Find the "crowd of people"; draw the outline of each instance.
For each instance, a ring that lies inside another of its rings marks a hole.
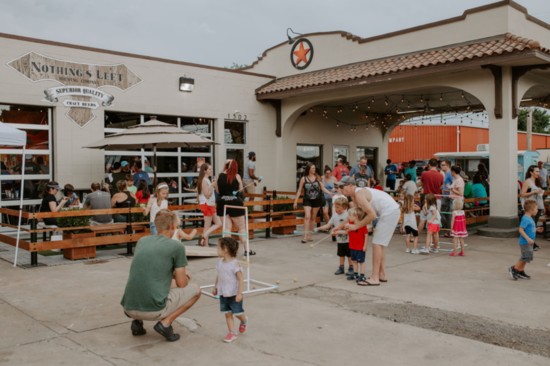
[[[389,245],[397,226],[405,236],[406,253],[426,255],[439,252],[440,231],[453,238],[452,257],[465,255],[464,239],[468,234],[466,224],[465,197],[488,197],[488,171],[481,163],[473,177],[473,184],[460,166],[431,158],[426,169],[417,179],[415,165],[411,163],[404,179],[393,195],[383,189],[376,179],[366,157],[362,157],[356,167],[351,167],[340,157],[335,167],[324,166],[323,177],[319,175],[314,164],[308,163],[300,180],[294,205],[295,209],[302,194],[305,219],[302,243],[313,242],[313,232],[328,231],[337,245],[338,266],[335,275],[346,274],[346,278],[360,286],[378,286],[388,281],[385,263],[385,248]],[[153,328],[168,341],[179,340],[171,325],[176,318],[190,308],[200,298],[200,288],[191,282],[191,274],[186,268],[185,247],[172,240],[191,239],[196,233],[185,234],[179,227],[180,222],[176,214],[168,210],[169,182],[160,182],[152,193],[138,163],[135,175],[115,171],[112,176],[116,180],[116,192],[110,195],[106,184],[94,183],[82,206],[92,208],[131,207],[141,203],[150,219],[151,236],[144,237],[138,242],[128,281],[121,303],[127,316],[132,318],[131,331],[134,336],[145,335],[144,320],[157,321]],[[207,163],[202,164],[197,183],[197,198],[204,217],[204,229],[198,244],[207,246],[209,236],[220,227],[225,219],[226,231],[240,234],[238,241],[225,235],[217,243],[219,259],[213,292],[220,300],[220,310],[225,316],[228,332],[223,340],[229,343],[237,339],[237,334],[246,332],[248,320],[243,307],[243,271],[237,259],[240,253],[248,249],[245,231],[244,191],[253,192],[251,188],[258,179],[255,170],[255,154],[250,152],[245,180],[239,175],[237,161],[229,159],[224,165],[223,170],[215,180],[212,167]],[[533,259],[538,217],[544,207],[541,203],[544,190],[540,166],[530,166],[520,192],[524,212],[519,229],[521,257],[508,271],[512,279],[529,279],[524,267]],[[66,207],[81,206],[71,184],[61,189],[58,182],[48,182],[41,210],[56,212]],[[125,215],[97,215],[92,218],[92,225],[126,220]],[[387,188],[395,188],[394,175],[398,169],[391,166],[385,170]],[[366,255],[369,248],[372,252],[372,267],[369,276],[366,270]],[[315,229],[318,213],[325,219],[325,224]],[[426,228],[425,244],[420,248],[418,238]],[[488,201],[478,200],[475,204],[484,205]],[[235,328],[235,316],[241,323]],[[62,198],[56,198],[62,189]],[[128,165],[121,162],[121,168]]]

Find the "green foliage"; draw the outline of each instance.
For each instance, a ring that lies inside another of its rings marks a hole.
[[[89,226],[90,222],[91,216],[68,216],[62,217],[57,218],[57,226],[62,228],[71,227],[76,227]],[[84,229],[75,230],[65,231],[67,233],[74,233],[87,232],[90,230]],[[81,211],[82,209],[77,207],[73,208],[62,209],[62,212],[75,211]]]
[[[231,66],[225,68],[229,69],[233,69],[236,70],[245,68],[249,66],[250,65],[242,64],[238,64],[234,62],[233,62]]]
[[[550,133],[550,116],[545,109],[534,109],[533,111],[532,132],[537,133]],[[519,111],[518,118],[518,131],[526,131],[527,127],[527,119],[529,112],[523,109]]]
[[[293,211],[293,204],[291,203],[287,203],[277,204],[276,200],[287,200],[291,198],[287,196],[278,196],[277,198],[273,199],[272,206],[273,204],[273,212]]]

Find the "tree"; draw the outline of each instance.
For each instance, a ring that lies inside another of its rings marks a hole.
[[[533,111],[532,132],[539,133],[550,133],[550,116],[545,109],[534,109]],[[530,111],[523,109],[519,111],[518,118],[518,131],[526,131],[527,123],[527,118]]]
[[[242,64],[238,64],[234,62],[233,62],[231,66],[227,67],[224,68],[231,69],[236,69],[234,70],[242,69],[248,67],[248,65]]]

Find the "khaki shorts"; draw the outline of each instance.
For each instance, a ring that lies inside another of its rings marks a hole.
[[[384,246],[384,247],[388,246],[391,240],[398,223],[400,215],[400,211],[398,208],[390,213],[383,216],[379,217],[374,231],[372,243],[378,245]]]
[[[246,193],[253,194],[255,194],[256,190],[256,186],[252,183],[254,183],[254,180],[250,180],[246,179],[248,180],[243,180],[243,186],[247,187],[245,189]],[[254,197],[250,198],[253,199],[253,198]]]
[[[153,321],[162,320],[182,306],[195,296],[200,293],[200,287],[196,284],[189,284],[184,288],[171,288],[166,303],[166,307],[160,311],[148,312],[133,310],[125,310],[125,312],[131,319]]]

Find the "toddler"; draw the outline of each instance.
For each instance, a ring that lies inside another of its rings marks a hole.
[[[335,228],[347,222],[348,218],[348,214],[347,210],[349,206],[347,198],[343,196],[335,199],[333,203],[333,211],[332,216],[328,223],[314,230],[315,231],[326,231],[332,228]],[[345,274],[344,268],[345,260],[346,256],[348,259],[348,275],[351,276],[354,274],[354,269],[350,261],[349,239],[347,234],[344,230],[337,233],[335,232],[331,233],[336,236],[337,246],[337,254],[339,258],[339,266],[337,270],[334,274],[337,275]]]
[[[353,276],[348,275],[348,280],[352,280],[355,279],[357,284],[361,286],[366,286],[370,285],[366,282],[365,271],[365,260],[368,242],[368,231],[366,226],[363,226],[353,231],[348,231],[349,239],[350,256],[353,267],[355,270]],[[348,213],[349,224],[359,223],[365,216],[364,212],[359,208],[351,208]]]
[[[510,276],[512,280],[523,279],[530,279],[531,277],[524,272],[526,264],[533,260],[533,248],[535,243],[534,240],[536,236],[536,232],[543,232],[543,227],[537,229],[533,218],[538,212],[537,201],[526,201],[524,205],[524,210],[525,212],[521,220],[519,230],[520,236],[518,241],[521,254],[520,258],[515,265],[511,266],[508,270]]]
[[[463,210],[463,200],[459,198],[453,200],[453,209],[451,221],[451,235],[453,238],[453,250],[450,254],[450,256],[464,256],[464,238],[468,236],[466,226],[466,222],[465,213]],[[458,247],[460,247],[460,252],[458,252]]]
[[[437,202],[435,197],[432,193],[425,196],[425,208],[427,212],[427,230],[426,243],[424,248],[422,249],[421,254],[429,254],[430,252],[437,253],[439,252],[439,234],[441,221],[441,217],[439,212],[437,208]],[[433,249],[432,246],[432,241],[433,243]]]
[[[418,228],[417,224],[415,211],[420,211],[420,209],[414,202],[414,197],[410,195],[405,195],[403,204],[401,208],[401,211],[403,215],[403,220],[402,224],[401,231],[407,233],[405,241],[406,247],[406,253],[419,254],[419,250],[417,249],[418,243]]]
[[[224,337],[224,342],[231,343],[237,339],[237,334],[234,329],[234,322],[233,315],[240,320],[239,333],[246,333],[248,318],[244,315],[243,302],[243,291],[244,285],[242,269],[236,257],[238,252],[239,242],[231,237],[224,237],[219,239],[218,244],[218,256],[221,257],[216,267],[217,273],[213,291],[212,292],[214,296],[219,295],[220,303],[220,311],[225,314],[226,321],[228,329],[228,334]]]

